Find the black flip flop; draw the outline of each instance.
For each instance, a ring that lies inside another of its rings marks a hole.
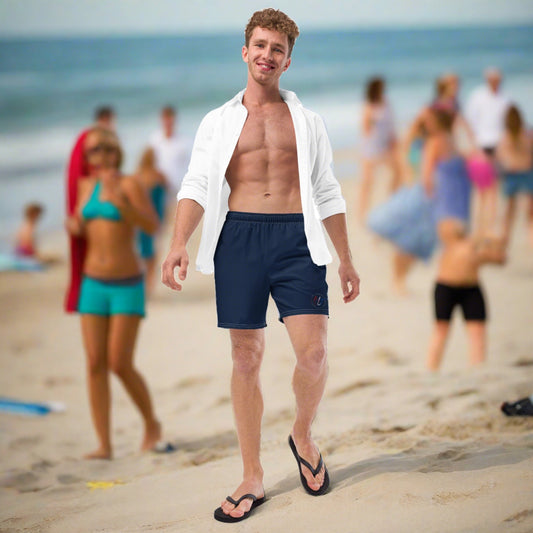
[[[310,463],[309,463],[298,454],[295,444],[291,435],[289,435],[288,442],[297,462],[300,474],[300,479],[303,487],[309,495],[317,496],[325,494],[329,487],[329,476],[327,468],[325,465],[321,453],[319,462],[316,468],[313,468]],[[324,465],[325,471],[323,484],[319,489],[315,491],[310,488],[305,477],[302,472],[302,464],[310,470],[313,476],[316,476]]]
[[[241,521],[249,517],[253,510],[257,507],[265,502],[266,500],[265,496],[258,498],[252,494],[246,494],[242,496],[237,500],[234,500],[231,496],[227,496],[226,500],[231,503],[236,507],[245,499],[252,499],[252,505],[249,511],[245,512],[242,517],[234,517],[228,514],[224,513],[221,506],[214,511],[214,518],[219,521],[228,523],[232,523]]]
[[[501,410],[505,415],[510,416],[533,416],[533,404],[528,396],[527,397],[514,402],[504,402],[501,406]]]

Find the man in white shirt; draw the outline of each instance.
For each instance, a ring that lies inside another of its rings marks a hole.
[[[149,142],[154,151],[156,159],[156,165],[159,171],[165,175],[175,194],[179,191],[182,180],[186,172],[190,157],[190,147],[188,141],[177,134],[177,114],[175,109],[171,106],[165,106],[161,111],[160,115],[161,121],[161,129],[153,133]]]
[[[296,24],[281,11],[267,9],[253,14],[246,28],[242,57],[248,68],[247,88],[221,107],[205,116],[196,136],[190,165],[178,197],[175,226],[171,249],[162,267],[162,281],[172,289],[181,290],[188,266],[187,241],[205,213],[202,237],[196,267],[206,274],[214,271],[219,326],[230,329],[233,362],[232,399],[243,464],[243,481],[215,512],[216,520],[231,522],[243,520],[264,500],[263,471],[260,461],[260,436],[263,407],[259,376],[264,349],[265,314],[269,295],[273,297],[289,334],[296,356],[293,384],[297,408],[289,443],[297,462],[303,487],[311,495],[320,495],[328,490],[329,476],[321,455],[311,437],[311,425],[323,394],[327,373],[326,353],[328,304],[325,265],[331,261],[321,223],[325,226],[340,259],[339,273],[345,303],[354,300],[359,292],[359,278],[352,263],[347,234],[344,200],[331,168],[332,155],[324,124],[319,116],[304,108],[293,93],[279,90],[279,78],[290,65],[292,47],[299,33]],[[179,266],[178,281],[173,273]]]
[[[495,149],[501,138],[504,128],[504,120],[505,114],[510,104],[509,98],[501,92],[502,75],[496,68],[489,68],[485,72],[486,85],[479,87],[473,91],[467,103],[466,110],[466,117],[474,133],[477,144],[489,157],[493,157]]]

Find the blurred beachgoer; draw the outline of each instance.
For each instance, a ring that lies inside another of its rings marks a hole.
[[[362,110],[362,120],[361,129],[362,133],[361,154],[362,172],[359,196],[359,218],[364,223],[369,208],[371,192],[376,168],[380,165],[384,164],[390,168],[392,175],[389,191],[393,192],[400,184],[400,168],[398,159],[394,121],[391,107],[385,96],[385,81],[381,78],[377,77],[369,80],[366,87],[366,100]]]
[[[288,442],[297,461],[302,485],[309,494],[317,496],[328,491],[329,475],[318,448],[312,439],[311,426],[323,394],[327,375],[326,355],[328,302],[325,265],[331,261],[321,221],[335,246],[340,262],[338,270],[345,304],[353,301],[359,293],[359,278],[352,264],[346,228],[345,205],[340,186],[331,169],[332,151],[324,124],[318,115],[304,108],[294,93],[279,89],[280,76],[290,67],[293,44],[299,33],[296,24],[285,14],[273,8],[254,13],[246,27],[242,57],[248,68],[247,87],[230,101],[205,116],[197,133],[190,165],[179,194],[174,234],[170,251],[162,267],[162,280],[170,289],[181,290],[189,262],[186,244],[205,212],[205,219],[196,268],[205,273],[215,273],[218,326],[230,329],[233,362],[232,399],[243,465],[243,482],[215,511],[216,520],[231,522],[247,519],[254,508],[264,501],[263,470],[260,460],[261,425],[263,406],[259,374],[265,343],[266,312],[270,293],[276,302],[281,320],[287,328],[296,356],[293,384],[296,400],[296,419]]]
[[[408,129],[402,144],[403,148],[402,153],[407,156],[407,162],[416,175],[419,169],[424,142],[427,135],[427,128],[425,124],[429,110],[433,109],[443,111],[449,113],[452,119],[452,130],[456,139],[461,134],[465,135],[474,148],[476,144],[473,132],[468,123],[462,114],[459,102],[458,95],[460,84],[460,78],[454,73],[447,73],[437,78],[435,82],[435,92],[433,100],[418,113]]]
[[[141,184],[150,198],[159,220],[160,226],[164,216],[167,184],[165,176],[157,170],[155,163],[155,156],[153,148],[147,148],[142,154],[135,176]],[[138,247],[142,260],[144,261],[147,297],[153,292],[155,281],[155,270],[157,254],[155,241],[156,237],[155,234],[149,234],[141,230],[137,233]]]
[[[465,134],[473,149],[476,145],[474,132],[463,115],[461,109],[459,99],[460,79],[457,74],[450,72],[439,77],[436,84],[436,95],[429,107],[439,110],[446,111],[452,115],[453,123],[452,127],[455,136],[457,136],[461,129],[464,136]]]
[[[42,265],[50,265],[59,261],[59,257],[48,254],[43,254],[39,249],[37,245],[36,232],[38,223],[41,219],[44,212],[44,207],[39,203],[30,203],[25,206],[24,211],[24,215],[22,223],[15,237],[15,254],[17,257],[33,259]]]
[[[369,228],[392,242],[396,248],[393,257],[393,290],[399,295],[407,294],[406,281],[409,272],[417,259],[429,260],[437,244],[437,231],[441,220],[451,219],[466,227],[469,219],[470,185],[464,159],[457,148],[452,131],[455,116],[447,110],[429,107],[420,115],[419,125],[424,136],[422,160],[422,185],[404,186],[382,206],[378,206],[369,217]],[[425,189],[426,198],[422,193],[421,186]]]
[[[91,175],[91,168],[87,160],[85,146],[86,138],[91,128],[87,128],[80,133],[71,152],[67,168],[66,185],[66,214],[71,217],[77,204],[78,181]],[[70,257],[71,266],[70,271],[71,275],[65,297],[64,307],[67,312],[76,312],[81,280],[81,271],[85,255],[86,247],[85,238],[71,235],[69,239]],[[115,130],[115,114],[111,106],[99,106],[94,113],[94,121],[96,125],[105,129]]]
[[[36,229],[38,223],[42,216],[44,209],[42,205],[38,203],[30,203],[24,207],[24,219],[16,235],[15,252],[18,256],[26,257],[37,258]]]
[[[449,332],[453,310],[458,306],[462,309],[469,341],[469,357],[471,365],[479,365],[485,361],[486,347],[486,324],[487,314],[485,301],[479,279],[479,268],[486,263],[501,264],[505,263],[505,245],[502,239],[476,239],[468,236],[465,227],[457,224],[451,218],[441,221],[439,234],[444,247],[439,263],[434,293],[435,325],[430,342],[426,364],[429,370],[437,371],[440,366]]]
[[[178,133],[178,113],[174,107],[168,105],[163,107],[160,113],[161,129],[153,133],[150,139],[149,144],[155,152],[156,166],[165,176],[173,194],[169,195],[174,197],[176,193],[180,190],[181,184],[189,163],[191,149],[189,141]]]
[[[517,106],[511,105],[506,112],[505,121],[505,131],[496,151],[496,157],[502,172],[502,178],[503,192],[507,199],[505,211],[504,228],[503,234],[506,241],[510,240],[511,232],[516,213],[517,197],[520,193],[527,194],[529,235],[530,243],[533,247],[533,140],[528,134],[524,126],[524,121]]]
[[[466,117],[470,125],[474,132],[477,145],[491,158],[495,155],[495,151],[498,144],[504,131],[505,114],[510,104],[510,100],[501,90],[502,76],[499,70],[494,68],[489,68],[484,72],[485,76],[486,84],[475,89],[470,96],[467,102],[466,109]]]
[[[452,221],[464,229],[468,228],[470,213],[470,199],[471,187],[464,158],[457,146],[452,135],[453,117],[447,112],[432,108],[428,113],[426,123],[429,135],[424,147],[422,167],[422,179],[424,187],[428,196],[434,199],[434,213],[438,233],[442,222]]]
[[[474,133],[477,145],[484,153],[485,157],[479,155],[473,158],[471,165],[471,177],[475,187],[475,205],[474,228],[481,233],[489,231],[494,231],[497,217],[497,173],[494,167],[495,161],[495,150],[504,132],[504,126],[505,114],[510,104],[510,100],[501,90],[502,76],[499,70],[494,68],[489,68],[484,72],[486,84],[477,88],[471,93],[466,106],[466,117]]]
[[[145,192],[137,180],[123,177],[120,173],[122,153],[118,139],[111,130],[98,127],[89,129],[85,142],[85,150],[88,165],[93,169],[92,177],[79,180],[79,191],[77,205],[66,221],[67,230],[73,235],[85,237],[87,244],[87,251],[83,266],[83,278],[78,306],[86,354],[91,412],[98,439],[98,448],[86,458],[111,458],[112,452],[110,429],[110,394],[109,371],[114,372],[122,382],[143,417],[145,428],[142,450],[154,449],[161,437],[161,426],[155,416],[147,387],[143,378],[133,364],[134,351],[140,320],[145,314],[145,291],[141,265],[135,249],[135,231],[137,227],[150,234],[157,228],[157,217]]]
[[[437,244],[437,240],[432,201],[426,194],[420,183],[403,185],[384,202],[372,209],[367,219],[368,228],[394,245],[392,269],[393,273],[393,289],[396,294],[402,296],[407,294],[406,279],[413,263],[418,259],[426,261],[430,259]]]
[[[513,402],[504,402],[501,406],[501,411],[506,415],[511,417],[516,416],[533,416],[533,395],[523,398]]]

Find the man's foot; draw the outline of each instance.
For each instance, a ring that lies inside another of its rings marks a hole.
[[[260,505],[264,500],[264,490],[262,484],[262,480],[253,481],[244,481],[241,484],[231,496],[231,498],[238,503],[241,497],[247,494],[253,494],[257,499],[257,503],[251,498],[245,498],[236,505],[235,505],[226,499],[221,504],[219,509],[226,515],[232,518],[238,519],[242,519],[244,515],[250,511],[253,505]],[[215,518],[220,519],[215,516]]]
[[[510,403],[505,401],[501,406],[502,412],[508,416],[533,416],[533,404],[528,396],[515,402]]]
[[[97,459],[110,460],[112,457],[112,453],[110,448],[101,447],[94,451],[85,455],[84,454],[84,459],[93,460],[93,459]]]
[[[141,447],[141,451],[147,451],[155,449],[156,445],[161,441],[161,437],[162,431],[160,421],[155,420],[145,426],[145,434],[143,442]]]
[[[302,484],[308,493],[314,495],[321,495],[325,493],[329,486],[329,474],[318,449],[311,439],[296,441],[290,434],[289,439],[289,444],[298,464]]]

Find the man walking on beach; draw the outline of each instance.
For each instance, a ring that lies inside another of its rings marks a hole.
[[[230,101],[206,115],[197,132],[190,165],[179,194],[174,233],[170,251],[162,267],[162,281],[172,289],[181,290],[188,266],[187,242],[205,213],[202,237],[196,267],[204,273],[215,273],[218,326],[230,329],[233,365],[231,388],[233,405],[243,465],[243,481],[215,512],[216,520],[234,522],[247,518],[255,506],[264,502],[263,471],[260,460],[260,437],[263,408],[259,374],[265,344],[264,333],[266,311],[269,295],[275,300],[281,321],[286,325],[296,356],[293,384],[296,401],[296,418],[288,441],[297,461],[303,488],[311,495],[324,495],[329,485],[328,472],[317,447],[311,437],[311,426],[324,390],[327,374],[326,354],[328,303],[325,265],[331,261],[321,223],[325,226],[340,260],[339,273],[345,303],[353,301],[359,293],[359,277],[352,263],[346,228],[345,202],[331,168],[332,154],[324,124],[319,116],[303,107],[294,93],[279,89],[279,78],[290,67],[292,47],[299,32],[295,23],[281,11],[267,9],[253,14],[246,28],[242,57],[248,68],[247,87]],[[173,275],[177,266],[179,282]]]
[[[174,194],[178,192],[190,158],[190,144],[182,136],[178,134],[177,125],[177,110],[173,107],[168,105],[162,108],[160,115],[161,125],[161,129],[153,133],[149,143],[155,152],[157,169],[164,174],[171,186]]]
[[[486,84],[475,89],[469,97],[466,108],[466,117],[470,125],[473,130],[478,147],[483,150],[488,157],[493,158],[495,154],[495,149],[501,138],[504,131],[504,122],[505,114],[510,104],[509,98],[501,91],[502,75],[498,69],[493,67],[486,69],[485,74]]]

